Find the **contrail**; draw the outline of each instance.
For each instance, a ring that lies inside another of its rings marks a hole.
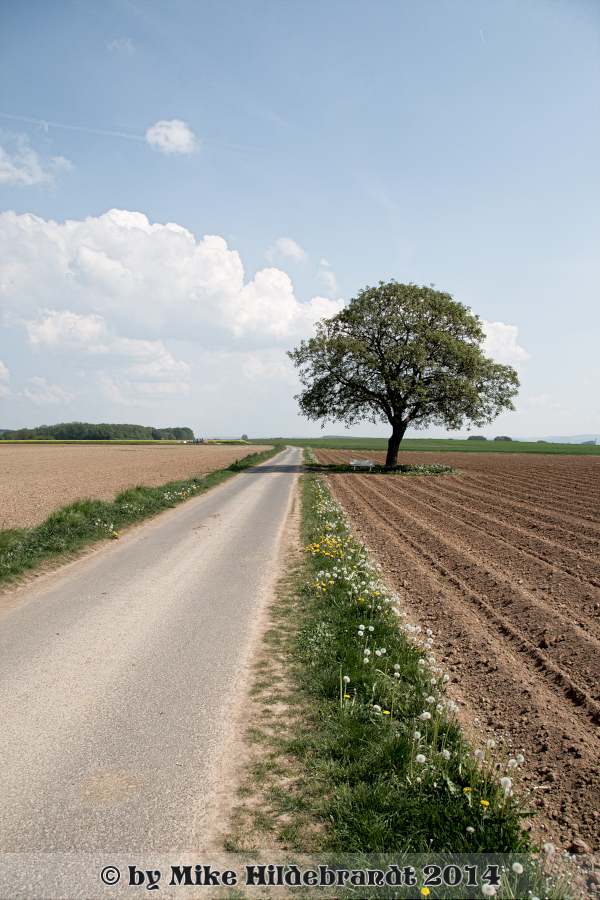
[[[64,124],[58,123],[1,113],[0,117],[35,124],[41,127],[46,131],[51,127],[109,136],[115,136],[138,141],[145,141],[145,137],[120,132],[103,130],[80,126]]]
[[[481,38],[484,45],[485,46],[487,47],[487,42],[486,44],[485,38],[481,29],[479,29],[480,31]]]
[[[76,131],[101,135],[119,137],[137,141],[146,142],[146,137],[133,134],[59,123],[2,113],[0,111],[0,117],[9,119],[19,121],[35,124],[41,127],[47,132],[49,127]],[[247,151],[257,153],[270,153],[274,152],[264,148],[248,147],[248,146],[207,139],[197,139],[204,145],[211,145],[215,148],[213,152],[222,152],[218,148],[228,148]]]

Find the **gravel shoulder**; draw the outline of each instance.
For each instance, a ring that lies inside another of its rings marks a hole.
[[[202,475],[227,466],[246,455],[268,449],[262,445],[226,446],[189,444],[132,446],[128,445],[50,445],[4,444],[0,443],[0,528],[34,527],[59,507],[88,497],[112,502],[117,493],[138,485],[157,487],[169,481]]]
[[[331,474],[326,478],[353,526],[380,560],[387,583],[400,594],[417,621],[432,628],[445,652],[444,664],[452,677],[452,694],[461,698],[463,722],[470,727],[477,716],[486,729],[506,736],[514,748],[524,748],[529,764],[530,804],[536,810],[535,823],[562,845],[581,839],[592,849],[600,849],[600,462],[595,457],[478,456],[466,454],[403,453],[401,463],[439,462],[461,469],[462,476],[404,477],[395,475]],[[318,461],[326,463],[348,462],[351,451],[317,451]],[[386,454],[371,451],[368,456],[382,463]]]

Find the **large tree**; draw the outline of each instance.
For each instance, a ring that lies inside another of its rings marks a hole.
[[[452,430],[458,430],[465,421],[476,426],[491,422],[503,409],[514,409],[511,398],[518,392],[519,384],[516,371],[510,366],[498,364],[484,355],[480,346],[485,338],[479,318],[448,294],[426,287],[392,281],[375,288],[367,287],[339,313],[316,324],[317,335],[288,353],[297,367],[304,390],[297,396],[302,414],[311,420],[340,421],[349,426],[360,420],[373,422],[388,421],[392,427],[385,467],[397,466],[398,450],[407,428],[423,428],[429,425],[440,425]]]

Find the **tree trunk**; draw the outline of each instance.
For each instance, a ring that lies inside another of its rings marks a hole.
[[[405,433],[407,425],[402,422],[393,424],[393,431],[388,443],[387,458],[386,456],[385,468],[389,469],[395,467],[397,464],[397,460],[399,447]]]

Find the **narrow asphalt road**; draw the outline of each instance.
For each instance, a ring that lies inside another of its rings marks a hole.
[[[291,447],[272,461],[244,472],[221,487],[137,528],[125,538],[23,589],[23,600],[0,618],[0,852],[192,851],[197,849],[204,797],[211,788],[212,769],[225,751],[223,744],[228,711],[248,650],[250,633],[275,577],[275,556],[301,459],[301,450]]]

